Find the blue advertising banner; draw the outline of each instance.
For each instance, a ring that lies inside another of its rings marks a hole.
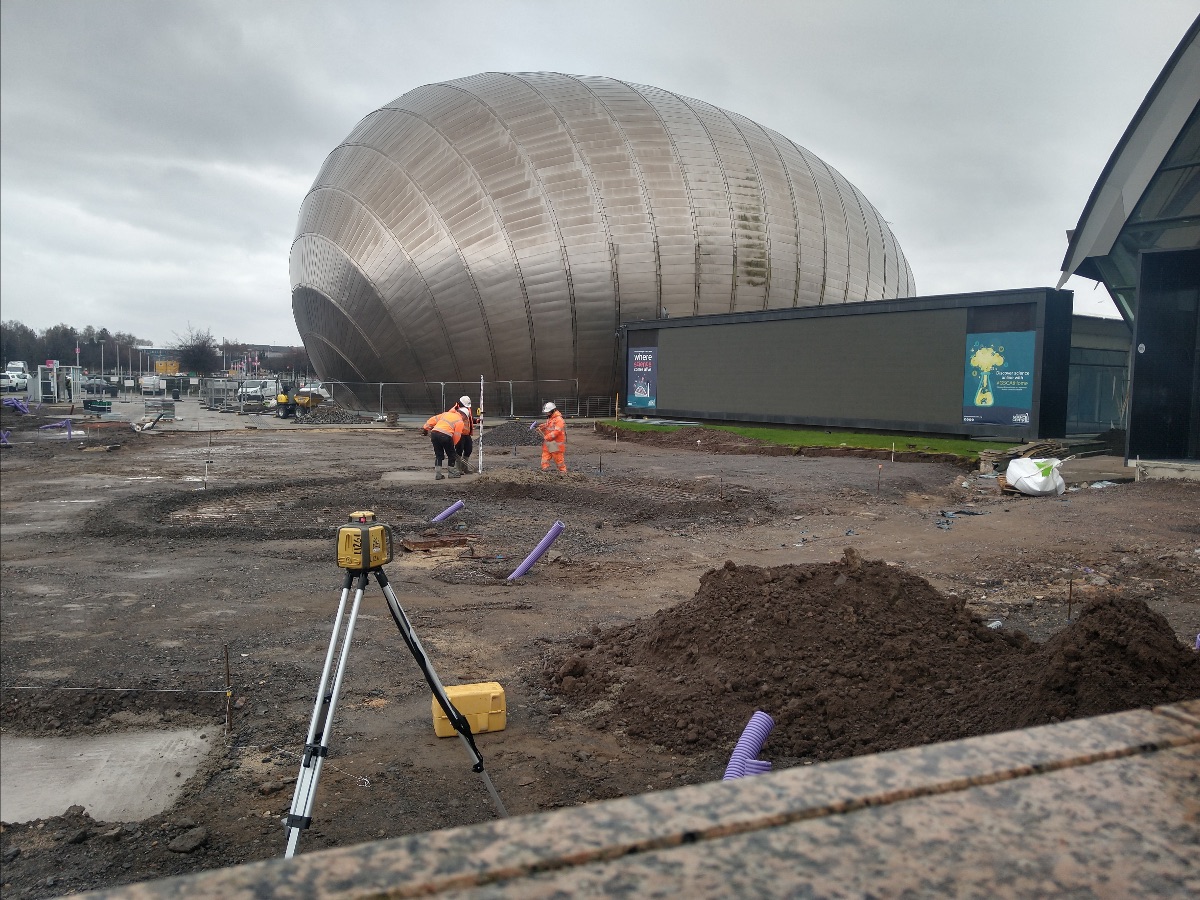
[[[1035,361],[1036,331],[966,334],[963,412],[963,424],[988,424],[1010,426],[1030,425],[1033,402],[1033,378]]]
[[[627,407],[652,409],[656,407],[657,380],[657,347],[644,347],[642,348],[630,348],[628,352],[627,395]]]

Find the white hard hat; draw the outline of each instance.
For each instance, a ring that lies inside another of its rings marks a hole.
[[[548,402],[544,404],[542,410],[543,414],[547,414],[551,412],[557,408],[553,402]]]
[[[464,395],[459,398],[459,405],[464,406],[462,407],[470,408],[471,404],[471,399],[468,395]]]

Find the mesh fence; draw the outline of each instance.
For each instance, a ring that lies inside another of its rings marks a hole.
[[[483,383],[483,397],[480,403],[480,382],[415,382],[411,383],[325,382],[324,386],[339,405],[349,409],[375,413],[381,416],[396,415],[428,415],[448,408],[462,396],[469,396],[474,407],[482,405],[488,417],[540,416],[543,405],[552,401],[566,416],[603,417],[615,415],[616,397],[579,397],[578,382],[573,380],[544,380],[539,381],[489,381]]]

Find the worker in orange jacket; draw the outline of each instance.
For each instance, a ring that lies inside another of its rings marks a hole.
[[[469,458],[473,448],[473,432],[476,421],[472,411],[470,396],[465,395],[459,398],[456,408],[463,420],[463,431],[457,446],[457,469],[462,474],[470,474]]]
[[[437,414],[429,418],[422,429],[422,434],[430,436],[435,455],[435,480],[441,480],[446,477],[442,471],[443,458],[448,460],[449,477],[462,477],[456,466],[457,447],[463,432],[464,423],[456,405],[450,411]]]
[[[549,472],[549,465],[552,458],[559,472],[566,475],[567,469],[565,462],[565,423],[561,413],[552,402],[547,402],[543,408],[543,413],[547,415],[547,421],[536,426],[543,438],[543,444],[541,460],[541,472]]]

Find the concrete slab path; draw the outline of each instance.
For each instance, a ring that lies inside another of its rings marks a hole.
[[[176,730],[125,732],[89,737],[32,738],[0,735],[0,821],[15,823],[60,815],[71,805],[81,805],[97,821],[129,822],[143,819],[169,808],[212,747],[215,740],[208,730]]]

